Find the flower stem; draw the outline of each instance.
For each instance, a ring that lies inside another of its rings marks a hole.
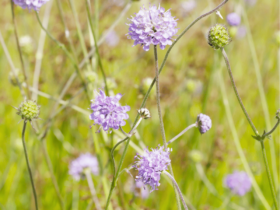
[[[100,205],[100,203],[97,197],[93,181],[92,182],[91,174],[90,170],[87,169],[85,172],[85,173],[87,180],[89,186],[93,201],[95,204],[95,206],[97,210],[101,210],[102,209]]]
[[[25,133],[27,121],[24,120],[24,123],[22,133],[22,140],[24,151],[26,161],[28,169],[29,174],[32,187],[34,198],[36,210],[38,210],[38,206],[37,197],[36,191],[33,179],[30,165],[27,151],[25,140]]]
[[[193,124],[192,124],[184,129],[184,130],[177,135],[169,141],[167,142],[167,146],[168,145],[173,142],[180,137],[186,132],[190,129],[194,127],[197,127],[197,124],[195,123]]]
[[[261,140],[260,142],[261,144],[263,157],[265,164],[267,174],[269,181],[270,186],[272,194],[275,207],[276,210],[280,209],[278,207],[278,206],[276,198],[276,193],[274,188],[271,174],[268,163],[265,147],[264,142],[264,140]]]
[[[230,78],[235,93],[239,103],[242,109],[242,110],[246,117],[249,123],[255,134],[255,135],[259,136],[259,134],[253,123],[250,118],[243,104],[237,89],[232,73],[229,61],[226,53],[223,47],[222,49],[222,54],[224,58],[227,68]]]
[[[277,128],[280,123],[280,119],[278,119],[277,123],[275,125],[272,129],[273,130],[271,130],[263,135],[263,137],[269,136],[269,135],[273,133],[276,128]]]
[[[163,171],[163,173],[167,175],[172,181],[174,185],[177,190],[178,194],[179,194],[180,198],[185,210],[188,210],[188,208],[185,202],[181,191],[180,190],[180,189],[176,181],[172,175],[166,171]]]

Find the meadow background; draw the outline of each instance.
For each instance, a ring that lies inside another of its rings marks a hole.
[[[224,62],[219,51],[214,51],[208,44],[206,39],[209,28],[216,23],[228,25],[225,19],[226,15],[232,12],[239,12],[242,18],[241,25],[246,27],[246,36],[234,37],[226,48],[241,98],[259,132],[271,129],[275,122],[275,113],[280,107],[279,81],[280,77],[279,56],[280,48],[275,35],[279,29],[279,1],[274,0],[258,1],[254,4],[249,4],[243,1],[230,0],[220,11],[224,20],[213,14],[203,19],[190,29],[174,47],[160,76],[161,102],[167,140],[172,138],[189,125],[195,122],[197,114],[204,113],[211,117],[213,127],[203,136],[196,129],[192,129],[171,145],[173,149],[171,156],[174,175],[191,209],[205,210],[216,209],[265,209],[254,189],[242,197],[232,195],[224,185],[224,176],[237,170],[245,170],[236,146],[239,142],[256,181],[268,203],[272,206],[273,202],[262,156],[260,144],[251,137],[253,133],[246,120],[233,92]],[[32,88],[35,69],[40,69],[37,101],[41,108],[40,119],[35,122],[38,133],[28,124],[26,137],[30,160],[39,202],[40,209],[60,209],[44,154],[46,147],[66,209],[94,209],[86,180],[76,181],[68,174],[68,164],[82,153],[96,154],[96,140],[100,148],[104,171],[102,176],[92,176],[102,207],[106,201],[104,185],[110,186],[112,178],[112,170],[109,155],[112,146],[121,139],[119,133],[107,134],[103,132],[95,134],[97,127],[90,128],[93,122],[89,120],[90,106],[78,77],[73,82],[62,99],[66,101],[71,100],[69,105],[57,113],[62,104],[55,110],[55,103],[67,81],[75,71],[62,50],[48,37],[44,37],[34,11],[29,11],[15,6],[15,17],[29,84]],[[147,53],[139,46],[132,47],[133,41],[126,38],[128,18],[140,9],[141,5],[160,4],[166,9],[171,8],[172,15],[178,18],[179,33],[199,15],[217,6],[222,1],[198,0],[195,8],[189,12],[185,10],[180,0],[147,1],[143,0],[136,2],[99,0],[91,2],[93,20],[98,40],[104,38],[104,34],[126,8],[114,29],[119,39],[113,44],[107,39],[100,45],[99,50],[109,84],[110,94],[122,93],[121,105],[130,105],[130,122],[134,121],[146,90],[145,79],[154,77],[154,62],[152,47]],[[1,145],[0,150],[0,208],[10,210],[18,209],[25,210],[35,209],[32,192],[21,141],[22,123],[13,106],[17,108],[23,100],[18,87],[12,85],[10,77],[11,67],[2,46],[0,48],[0,75],[1,79],[0,132]],[[61,19],[56,0],[51,0],[39,10],[40,19],[48,22],[48,31],[71,51],[69,41],[65,36],[65,25],[67,26],[77,60],[80,63],[93,46],[86,12],[85,1],[61,1],[65,23]],[[123,171],[113,192],[112,203],[113,209],[177,209],[174,190],[167,180],[162,177],[159,190],[153,192],[145,199],[138,197],[133,189],[136,172],[133,168],[129,172]],[[150,110],[152,117],[143,121],[138,128],[139,135],[132,137],[133,146],[129,149],[122,168],[129,168],[132,164],[137,151],[145,147],[154,148],[162,143],[154,93],[152,92],[145,107]],[[21,73],[21,65],[15,39],[10,0],[1,0],[0,31],[14,65]],[[279,197],[279,180],[280,128],[272,136],[272,140],[264,142]],[[93,98],[93,90],[104,87],[101,73],[93,56],[88,64],[81,69],[84,76],[87,80]],[[47,126],[46,122],[52,114],[56,114],[44,140],[39,140]],[[193,150],[201,151],[202,159],[199,163],[194,161],[189,156]],[[117,164],[124,148],[123,143],[114,154]],[[159,50],[159,65],[167,50]],[[69,2],[73,2],[78,24]],[[124,129],[127,133],[131,128],[128,122]],[[90,77],[90,71],[96,72],[97,77]],[[80,35],[77,29],[77,24],[80,28]]]

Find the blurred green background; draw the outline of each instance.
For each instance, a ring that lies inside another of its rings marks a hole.
[[[236,146],[240,142],[246,161],[262,193],[271,207],[273,202],[262,156],[260,144],[251,137],[253,133],[245,118],[234,94],[221,53],[212,49],[207,43],[207,31],[213,24],[220,23],[227,25],[226,15],[235,11],[242,16],[241,27],[246,29],[246,34],[234,34],[234,29],[229,29],[233,34],[232,42],[226,48],[238,89],[249,114],[260,133],[271,128],[276,123],[275,114],[280,107],[279,83],[280,75],[278,54],[280,49],[275,35],[279,29],[279,1],[271,0],[253,2],[230,0],[220,11],[224,19],[219,18],[215,13],[201,20],[187,32],[173,48],[160,77],[161,102],[167,140],[171,139],[189,125],[195,122],[197,114],[204,113],[211,117],[213,126],[210,131],[202,136],[195,127],[171,145],[173,149],[171,156],[174,175],[191,209],[205,210],[216,209],[266,209],[254,188],[243,197],[232,195],[224,185],[224,177],[231,172],[245,170]],[[217,6],[222,1],[202,0],[195,1],[194,7],[187,7],[186,1],[174,0],[129,2],[104,0],[97,3],[91,0],[91,10],[98,40],[100,40],[125,8],[128,8],[114,29],[115,37],[104,41],[99,48],[106,75],[109,79],[110,94],[122,93],[121,105],[130,105],[130,123],[134,121],[147,89],[148,78],[153,78],[155,74],[152,47],[147,53],[139,46],[132,47],[133,41],[126,38],[128,18],[140,9],[141,5],[160,4],[165,8],[171,8],[172,15],[178,18],[179,35],[196,17]],[[41,108],[40,119],[33,123],[39,134],[28,124],[26,134],[27,146],[39,202],[40,209],[60,209],[59,204],[43,152],[43,143],[39,140],[47,126],[46,123],[51,115],[58,111],[54,108],[56,101],[47,97],[58,98],[68,79],[75,71],[65,53],[48,37],[42,37],[40,26],[36,19],[35,12],[15,6],[15,17],[24,63],[28,78],[28,83],[32,88],[35,69],[41,69],[39,77],[39,90],[48,95],[39,94],[37,101]],[[53,119],[45,140],[58,185],[67,209],[95,209],[92,203],[86,180],[74,181],[68,173],[69,162],[84,153],[96,154],[95,140],[99,142],[104,170],[103,178],[99,176],[92,176],[102,206],[105,206],[106,198],[103,180],[109,188],[112,178],[112,170],[109,155],[113,144],[120,140],[118,134],[94,134],[98,128],[94,126],[90,129],[92,122],[88,117],[90,105],[82,88],[81,80],[77,77],[71,85],[62,100],[66,101],[73,98],[70,105],[57,114]],[[7,210],[20,209],[35,209],[32,192],[21,141],[22,123],[13,106],[17,108],[23,100],[18,87],[11,84],[11,67],[2,46],[0,48],[1,103],[0,108],[1,138],[0,157],[0,207]],[[133,189],[136,172],[133,168],[129,173],[123,171],[113,193],[112,201],[113,209],[177,209],[174,191],[168,181],[162,177],[159,190],[152,192],[146,200],[138,196]],[[73,13],[69,1],[61,1],[64,18],[78,62],[80,63],[93,46],[84,1],[73,1],[83,38],[81,42]],[[142,121],[138,129],[140,135],[131,139],[139,148],[144,147],[154,148],[162,143],[154,91],[147,101],[146,107],[151,111],[152,118]],[[0,30],[15,68],[19,69],[19,77],[22,78],[20,58],[16,43],[10,0],[1,0]],[[71,51],[56,0],[51,0],[38,11],[41,20],[49,20],[48,31]],[[266,149],[276,188],[279,196],[279,179],[280,128],[272,134],[272,140],[265,142]],[[93,90],[104,87],[101,73],[93,56],[89,65],[85,65],[81,70],[88,83],[93,98]],[[136,149],[130,146],[122,168],[129,168],[133,163]],[[202,158],[201,162],[196,162],[189,156],[194,149],[201,152]],[[114,154],[117,164],[124,148],[123,143]],[[160,64],[167,49],[158,51]],[[123,129],[128,132],[130,128],[129,123]],[[263,88],[264,98],[262,98],[259,88]]]

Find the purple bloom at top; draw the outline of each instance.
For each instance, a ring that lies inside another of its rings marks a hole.
[[[233,26],[237,26],[241,23],[241,19],[239,15],[236,13],[231,13],[227,15],[227,21],[229,24],[229,25]]]
[[[13,0],[14,3],[19,6],[23,8],[23,9],[28,8],[29,10],[34,9],[32,10],[38,11],[42,5],[43,5],[50,0]]]
[[[112,47],[116,46],[119,42],[119,37],[115,31],[110,31],[106,37],[106,42],[108,45]]]
[[[198,127],[201,134],[203,134],[207,132],[212,126],[212,122],[210,117],[206,115],[202,114],[199,114],[197,117],[197,127]]]
[[[166,150],[165,151],[163,147],[158,147],[160,148],[153,149],[150,151],[147,149],[144,150],[144,154],[142,156],[137,154],[135,157],[136,161],[135,160],[135,165],[133,166],[137,171],[138,169],[138,176],[136,176],[136,182],[142,181],[144,185],[148,185],[152,188],[150,192],[157,190],[160,185],[159,180],[160,182],[160,176],[162,171],[167,170],[168,165],[170,165],[171,161],[169,157],[170,151],[170,149]]]
[[[99,169],[98,162],[96,157],[91,155],[90,153],[85,153],[87,154],[82,154],[77,158],[70,163],[69,168],[69,174],[72,175],[75,180],[79,180],[85,177],[84,171],[86,169],[90,169],[91,173],[95,175],[98,175],[99,173]]]
[[[172,45],[172,37],[177,33],[178,29],[176,28],[177,24],[175,18],[171,16],[170,10],[165,11],[165,9],[161,7],[157,7],[155,6],[149,6],[149,8],[142,7],[136,15],[130,19],[131,22],[129,26],[128,38],[134,40],[134,46],[138,44],[143,45],[143,50],[148,51],[150,45],[160,45],[160,49],[165,49],[166,45]]]
[[[233,193],[241,196],[245,195],[251,188],[251,181],[249,177],[246,172],[242,171],[239,172],[237,171],[232,174],[227,175],[226,180],[225,178],[225,183],[228,188],[230,188]]]
[[[121,94],[117,94],[116,96],[106,96],[104,92],[101,89],[99,93],[96,97],[94,101],[91,105],[91,110],[92,108],[93,113],[89,115],[89,118],[94,121],[95,124],[99,124],[103,129],[104,131],[108,131],[110,128],[118,130],[120,126],[123,126],[127,123],[123,120],[130,118],[126,112],[130,110],[130,106],[122,106],[119,104],[119,100],[120,100],[122,96]]]

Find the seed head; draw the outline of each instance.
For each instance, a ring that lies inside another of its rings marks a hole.
[[[229,33],[227,29],[224,25],[218,24],[216,24],[216,25],[210,28],[208,35],[208,44],[216,50],[219,49],[223,48],[230,43],[231,39],[230,38]]]
[[[37,105],[36,101],[29,100],[25,100],[25,101],[21,103],[19,107],[16,109],[18,110],[17,113],[19,115],[23,118],[22,119],[30,121],[34,119],[37,119],[39,115],[40,111],[40,106]]]
[[[140,113],[141,118],[146,119],[147,119],[151,117],[149,110],[146,108],[142,108],[138,110],[139,115]]]

